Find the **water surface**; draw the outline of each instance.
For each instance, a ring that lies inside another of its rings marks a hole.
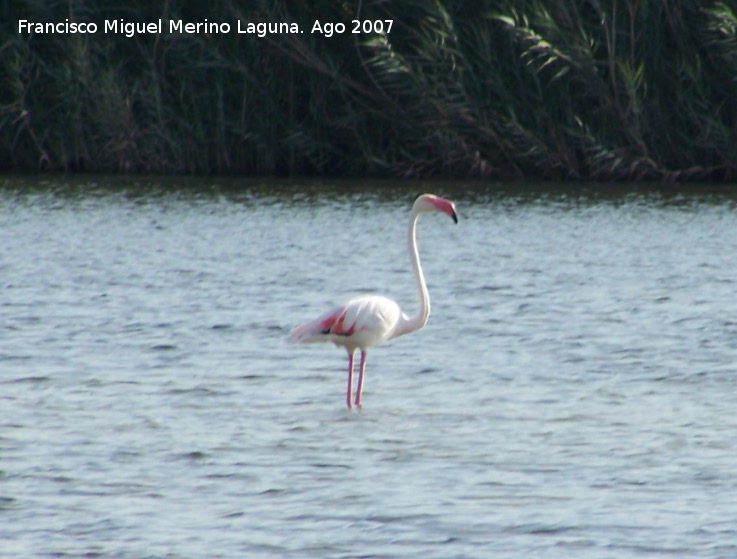
[[[497,187],[477,184],[249,183],[241,181],[105,178],[71,182],[61,176],[5,180],[0,197],[0,557],[230,558],[253,557],[734,557],[737,553],[737,414],[733,413],[737,383],[737,205],[728,193],[621,192],[606,188]],[[414,197],[426,189],[456,199],[459,225],[440,215],[424,216],[419,225],[419,246],[432,299],[432,315],[425,329],[370,352],[363,409],[344,410],[345,354],[331,346],[288,346],[283,340],[293,326],[358,293],[386,293],[413,313],[416,299],[404,244],[407,216]]]

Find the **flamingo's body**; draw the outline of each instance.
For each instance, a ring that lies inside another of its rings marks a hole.
[[[453,202],[430,194],[424,194],[417,199],[413,206],[408,229],[408,245],[411,263],[419,295],[419,308],[415,317],[408,317],[395,301],[382,296],[370,295],[355,298],[315,319],[296,328],[288,339],[292,342],[305,343],[330,342],[345,347],[348,353],[348,371],[347,406],[351,408],[354,356],[357,349],[361,349],[361,357],[358,384],[355,397],[355,405],[360,407],[365,370],[367,349],[383,342],[417,330],[424,326],[430,314],[430,300],[420,263],[416,241],[416,224],[420,214],[435,211],[440,211],[448,215],[457,223],[457,217]]]

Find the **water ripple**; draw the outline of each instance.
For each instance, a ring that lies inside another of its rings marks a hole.
[[[730,557],[735,555],[737,432],[733,398],[737,377],[737,270],[733,263],[737,218],[733,202],[708,197],[672,204],[661,198],[458,196],[462,219],[456,229],[429,217],[421,222],[418,235],[434,311],[424,330],[370,352],[363,410],[344,410],[345,354],[332,347],[286,346],[284,338],[293,326],[354,293],[386,292],[412,311],[415,298],[403,243],[407,204],[380,194],[332,193],[291,197],[272,192],[128,195],[117,192],[65,195],[19,189],[1,192],[0,235],[4,296],[0,326],[0,452],[0,557],[518,557],[522,556],[609,557]]]

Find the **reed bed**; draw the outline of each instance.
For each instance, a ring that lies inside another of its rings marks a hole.
[[[28,0],[4,4],[0,12],[0,168],[18,170],[203,173],[232,173],[254,175],[374,176],[592,180],[734,180],[737,169],[737,3],[733,1],[615,0],[489,0],[472,3],[455,0],[360,0],[187,2],[185,8],[168,1],[99,2]],[[96,22],[98,33],[17,33],[19,19],[37,22]],[[228,22],[230,33],[168,33],[167,21]],[[153,22],[163,20],[163,33],[103,33],[102,21]],[[304,33],[236,33],[237,23],[296,23]],[[351,20],[393,22],[391,31],[351,33]],[[315,21],[346,24],[345,33],[311,33]]]

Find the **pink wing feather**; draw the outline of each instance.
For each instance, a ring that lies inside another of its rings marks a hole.
[[[353,325],[349,325],[346,329],[346,307],[339,307],[321,315],[316,319],[301,325],[294,329],[289,337],[289,341],[295,343],[304,343],[328,341],[324,339],[331,334],[348,335],[353,332]]]
[[[316,319],[295,328],[291,334],[288,341],[295,343],[306,343],[331,342],[349,347],[369,347],[375,345],[388,338],[400,318],[401,313],[397,304],[389,299],[378,296],[366,296],[354,299],[343,305],[325,313]]]

